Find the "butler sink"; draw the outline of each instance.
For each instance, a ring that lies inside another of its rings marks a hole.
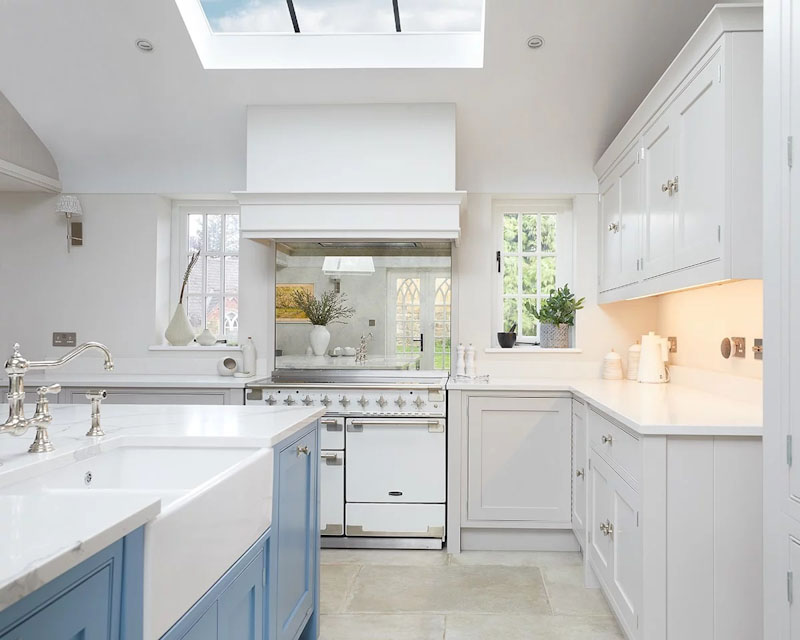
[[[0,494],[55,493],[89,495],[93,492],[108,495],[117,492],[145,494],[161,500],[161,512],[145,525],[144,560],[144,618],[146,638],[159,638],[203,595],[270,525],[273,466],[272,450],[252,447],[207,445],[196,442],[190,445],[172,446],[119,445],[79,460],[71,460],[44,473],[0,488]]]

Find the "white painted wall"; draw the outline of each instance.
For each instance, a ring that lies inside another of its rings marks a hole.
[[[669,357],[673,364],[752,378],[763,378],[763,361],[754,360],[752,349],[753,338],[763,338],[763,284],[761,280],[744,280],[663,295],[657,298],[657,332],[664,336],[674,336],[678,338],[678,351]],[[745,337],[747,342],[746,357],[725,359],[720,352],[720,343],[724,337]]]
[[[247,190],[255,192],[380,192],[453,191],[455,187],[456,130],[454,104],[364,104],[360,105],[316,105],[250,106],[247,115]]]
[[[1,92],[0,94],[0,159],[12,163],[54,179],[59,179],[59,173],[55,161],[47,148],[15,108]]]

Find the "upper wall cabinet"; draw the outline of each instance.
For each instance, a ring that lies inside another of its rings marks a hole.
[[[716,5],[594,167],[599,180],[600,249],[599,296],[600,303],[650,295],[724,280],[761,277],[761,228],[762,8],[754,5]]]

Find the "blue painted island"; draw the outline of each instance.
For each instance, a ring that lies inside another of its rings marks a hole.
[[[0,640],[137,639],[308,640],[318,637],[319,587],[318,481],[318,411],[305,408],[236,407],[139,407],[121,405],[104,407],[105,439],[85,438],[89,409],[84,406],[54,406],[51,434],[58,450],[41,456],[27,455],[23,441],[8,438],[0,446],[0,517],[10,525],[0,533],[0,542],[11,556],[0,560]]]

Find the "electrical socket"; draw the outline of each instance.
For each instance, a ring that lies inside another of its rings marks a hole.
[[[76,332],[53,332],[52,337],[52,346],[57,347],[73,347],[77,345]]]
[[[733,347],[733,351],[732,356],[738,358],[746,358],[746,339],[743,337],[732,337],[731,342]]]

